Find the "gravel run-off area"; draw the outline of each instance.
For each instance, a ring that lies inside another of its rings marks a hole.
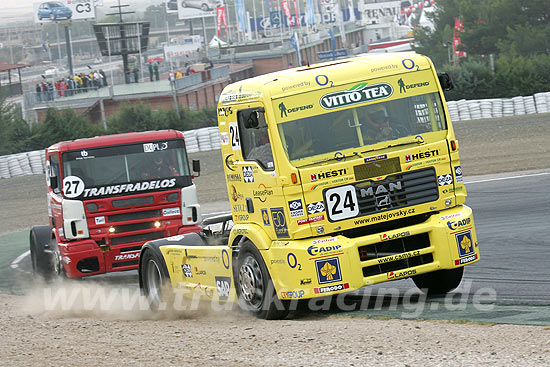
[[[25,296],[0,295],[0,365],[21,366],[64,365],[122,365],[149,366],[159,364],[167,365],[240,366],[417,366],[550,366],[550,326],[501,325],[477,323],[388,319],[375,319],[335,313],[314,313],[302,315],[292,320],[274,321],[259,320],[237,311],[212,311],[212,307],[203,306],[194,312],[171,312],[156,314],[135,305],[130,311],[113,300],[108,307],[85,307],[86,299],[76,300],[68,310],[47,304],[43,286],[37,285]],[[455,131],[459,141],[463,169],[466,181],[473,176],[531,170],[550,171],[550,113],[527,116],[455,122]],[[0,180],[0,234],[27,230],[33,225],[47,223],[44,177],[39,175]],[[220,151],[192,154],[189,158],[201,160],[202,174],[196,181],[200,201],[207,211],[228,207]],[[116,288],[116,284],[107,286],[87,280],[67,282],[54,289],[83,290],[107,292]]]

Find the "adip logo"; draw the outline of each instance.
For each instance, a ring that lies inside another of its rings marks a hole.
[[[470,231],[460,233],[456,234],[456,239],[458,247],[459,256],[461,257],[470,255],[475,253],[474,247],[473,245],[472,236]]]
[[[253,169],[251,166],[243,166],[242,169],[244,181],[246,183],[250,183],[254,182]]]
[[[316,260],[315,262],[318,279],[319,284],[324,284],[329,283],[338,282],[342,280],[341,273],[338,256],[333,258]]]

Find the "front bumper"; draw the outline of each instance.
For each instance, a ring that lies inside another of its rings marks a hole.
[[[280,299],[311,298],[356,290],[365,286],[409,277],[443,269],[452,269],[479,261],[479,251],[472,211],[468,206],[460,206],[434,214],[421,223],[384,232],[351,238],[340,235],[307,239],[295,241],[274,241],[270,249],[261,251]]]

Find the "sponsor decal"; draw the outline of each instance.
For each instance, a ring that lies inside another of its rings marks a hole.
[[[261,210],[262,218],[263,222],[265,226],[269,226],[270,224],[269,215],[267,209],[262,208]]]
[[[383,154],[381,155],[373,156],[364,158],[364,162],[367,163],[380,160],[387,159],[387,154]]]
[[[321,239],[317,240],[313,240],[312,243],[313,245],[317,245],[327,243],[333,242],[337,241],[337,238],[332,237],[330,238]]]
[[[97,225],[101,225],[106,223],[105,221],[105,217],[103,216],[98,216],[100,217],[95,217],[95,224]]]
[[[416,274],[416,270],[407,270],[403,271],[389,272],[387,274],[387,279],[397,279],[412,276]]]
[[[292,113],[300,111],[308,110],[313,108],[313,104],[309,104],[309,105],[300,106],[298,107],[288,108],[286,109],[286,113]]]
[[[350,288],[349,287],[349,283],[344,283],[340,284],[334,285],[324,287],[314,288],[314,292],[315,294],[319,294],[333,292],[342,290]]]
[[[420,87],[424,87],[429,86],[429,82],[420,82],[422,83],[418,83],[410,84],[405,86],[405,89],[412,89]],[[402,79],[401,78],[398,82],[399,85],[400,83],[400,93],[403,88],[401,87],[401,83],[403,83]],[[406,90],[404,90],[402,91],[406,93]]]
[[[182,251],[178,249],[169,249],[166,251],[166,255],[173,254],[181,254]],[[183,237],[183,235],[181,235],[179,236]],[[164,240],[168,240],[168,238],[167,238]]]
[[[463,172],[461,168],[461,166],[455,166],[454,169],[456,180],[457,183],[459,183],[463,182]]]
[[[450,188],[444,189],[443,188],[442,193],[446,194],[447,193],[453,193],[457,191],[462,191],[463,189],[463,187],[458,187],[454,188],[452,187]]]
[[[282,92],[284,92],[291,89],[297,88],[310,86],[310,82],[308,81],[304,81],[302,82],[288,86],[283,87],[281,88]]]
[[[456,213],[443,216],[440,217],[440,220],[448,220],[463,216],[462,215],[459,211],[459,213]]]
[[[68,257],[67,256],[63,256],[62,259],[63,262],[68,265],[69,264],[71,263],[71,259]]]
[[[229,296],[230,286],[231,282],[231,278],[229,277],[222,277],[216,276],[215,279],[216,281],[217,293],[220,300],[227,300]]]
[[[158,143],[145,143],[143,144],[143,148],[145,153],[158,151],[162,151],[168,148],[168,142],[159,142],[161,143],[156,142]]]
[[[273,225],[277,238],[289,238],[288,229],[284,212],[284,210],[281,206],[277,208],[270,208],[271,213],[271,217]]]
[[[455,235],[457,244],[458,245],[459,257],[463,257],[471,255],[475,253],[474,247],[473,245],[472,236],[470,231],[466,231],[466,232],[459,233]]]
[[[228,123],[229,133],[230,140],[233,152],[241,149],[240,142],[240,137],[238,128],[237,123],[235,120],[234,122],[230,122]]]
[[[236,212],[246,212],[247,210],[247,208],[245,204],[236,204],[232,205],[232,210]]]
[[[318,188],[329,184],[328,182],[320,182],[320,183],[313,185],[310,189],[310,190],[314,190]],[[315,175],[315,179],[316,181],[316,177]]]
[[[300,285],[308,285],[312,283],[312,279],[311,278],[307,278],[305,279],[301,279],[300,281]]]
[[[266,197],[269,196],[273,195],[274,191],[273,192],[272,187],[266,186],[266,185],[262,183],[261,185],[260,183],[257,190],[253,190],[253,196],[261,202],[265,202],[266,201]]]
[[[177,235],[169,237],[168,237],[163,240],[170,241],[181,241],[179,240],[183,239],[184,235]],[[169,252],[172,250],[168,250]],[[174,252],[173,250],[172,252]]]
[[[471,218],[464,218],[466,219],[455,221],[448,221],[447,224],[450,230],[454,230],[459,229],[466,226],[470,225],[471,221]]]
[[[439,151],[436,149],[430,151],[422,152],[414,154],[409,154],[405,155],[405,160],[406,162],[415,161],[413,160],[428,158],[433,157],[439,155]]]
[[[238,192],[234,185],[231,185],[231,199],[235,202],[243,198],[243,195]]]
[[[285,263],[286,262],[282,259],[273,259],[270,261],[271,265],[275,264],[279,264],[284,265]]]
[[[222,107],[218,108],[218,116],[229,116],[233,114],[232,107]]]
[[[253,167],[251,166],[243,166],[242,169],[244,181],[246,183],[250,183],[254,182],[253,169]]]
[[[343,153],[339,152],[336,152],[334,155],[334,159],[337,161],[345,161],[346,157]]]
[[[339,170],[334,170],[315,174],[311,174],[310,179],[311,177],[311,181],[315,181],[328,178],[335,177],[347,174],[347,169],[337,169]]]
[[[191,266],[188,264],[183,264],[182,263],[181,268],[185,277],[189,277],[189,278],[193,277],[192,271],[191,270]]]
[[[140,257],[140,252],[139,251],[132,253],[128,253],[117,255],[116,255],[114,260],[116,261],[131,260],[136,259]]]
[[[233,217],[235,222],[240,221],[248,221],[249,219],[249,215],[247,214],[234,214]]]
[[[112,185],[92,188],[83,190],[84,197],[88,197],[120,194],[127,193],[131,193],[150,190],[163,189],[173,187],[176,185],[176,178],[170,179],[156,180],[150,181],[140,182],[133,184],[132,183],[126,184]],[[70,197],[77,197],[75,196],[70,196],[64,195]]]
[[[168,208],[162,209],[162,216],[170,216],[179,215],[181,214],[179,206],[174,208]]]
[[[230,265],[229,256],[228,251],[224,249],[221,254],[222,260],[222,262],[224,266],[224,268],[229,269]]]
[[[229,145],[229,136],[228,132],[220,132],[220,141],[221,145]]]
[[[242,179],[240,174],[238,173],[231,174],[231,173],[226,175],[227,181],[241,181]]]
[[[315,263],[319,285],[320,284],[332,283],[342,281],[342,277],[338,257],[333,258],[316,260]]]
[[[439,157],[432,159],[424,161],[421,161],[405,166],[405,170],[407,171],[413,169],[411,168],[416,167],[423,166],[432,165],[439,162],[446,161],[447,159],[447,157],[443,156],[444,157]]]
[[[305,219],[301,219],[297,221],[297,224],[300,225],[317,222],[320,221],[324,220],[324,215],[318,215],[316,216],[310,217]]]
[[[308,215],[309,214],[313,214],[323,212],[325,209],[323,200],[318,202],[309,204],[306,205]]]
[[[354,221],[354,225],[363,225],[376,223],[381,221],[385,221],[389,220],[393,218],[401,217],[405,217],[411,214],[415,214],[416,208],[410,208],[408,209],[404,209],[392,212],[393,213],[381,213],[377,215],[365,218],[358,219]]]
[[[421,255],[419,250],[415,250],[415,251],[398,254],[381,258],[378,259],[378,263],[381,264],[388,263],[394,261],[402,260]],[[369,256],[365,252],[364,257]]]
[[[342,245],[327,246],[323,247],[319,247],[315,245],[311,245],[307,250],[308,252],[311,256],[328,254],[341,249]]]
[[[455,265],[460,265],[472,262],[478,259],[477,253],[460,259],[455,259]]]
[[[303,297],[305,293],[305,291],[304,290],[300,290],[296,291],[280,292],[282,300],[283,299],[299,299]]]
[[[235,235],[248,235],[248,229],[246,229],[240,228],[236,229],[235,228],[231,231],[235,233]]]
[[[405,231],[403,232],[397,233],[389,235],[386,233],[380,235],[380,237],[381,241],[385,241],[392,240],[409,236],[410,234],[410,232],[409,231]]]
[[[320,100],[320,105],[326,109],[333,109],[367,102],[377,100],[388,98],[393,94],[393,89],[391,85],[387,83],[381,83],[372,85],[368,85],[368,83],[360,83],[347,90],[330,93],[323,96]]]
[[[299,200],[293,200],[288,202],[289,209],[291,218],[292,217],[299,217],[304,216],[304,212],[302,203],[301,199],[297,199]]]
[[[444,175],[438,176],[438,182],[439,186],[449,185],[453,183],[453,178],[451,174],[448,174]]]
[[[206,271],[204,270],[199,270],[198,267],[195,266],[195,275],[206,275]]]

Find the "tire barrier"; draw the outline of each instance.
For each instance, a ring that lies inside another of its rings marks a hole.
[[[446,102],[452,122],[456,121],[506,117],[510,116],[550,112],[550,92],[544,92],[529,96],[520,96],[503,99],[462,100]],[[35,174],[44,174],[45,156],[43,150],[0,156],[0,179]],[[194,130],[184,131],[187,153],[193,153],[221,149],[221,142],[218,127],[207,127]]]

